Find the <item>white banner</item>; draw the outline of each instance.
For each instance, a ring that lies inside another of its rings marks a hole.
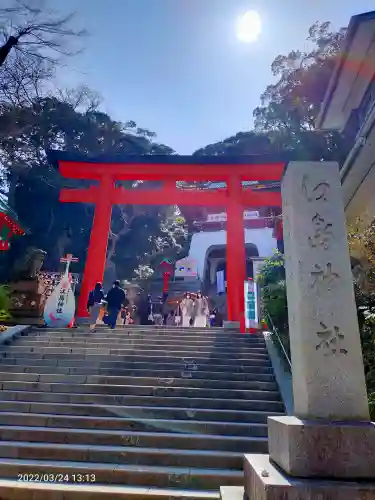
[[[71,287],[71,279],[68,273],[65,273],[62,279],[48,298],[45,305],[44,312],[44,321],[48,327],[63,328],[68,326],[73,320],[75,312],[75,299],[73,291]]]
[[[72,288],[72,277],[69,271],[70,263],[79,261],[70,254],[60,260],[62,262],[66,262],[66,266],[65,271],[60,281],[46,301],[44,309],[44,320],[46,325],[53,328],[63,328],[68,326],[73,323],[75,312],[75,297]]]
[[[206,222],[226,222],[227,220],[227,214],[228,213],[224,212],[223,213],[215,214],[208,214],[207,217]],[[244,211],[244,220],[247,220],[254,219],[259,217],[259,212],[257,211]]]
[[[224,274],[224,270],[223,270],[216,272],[217,284],[217,293],[225,293],[225,283]]]
[[[258,309],[257,288],[256,284],[253,280],[249,280],[244,283],[245,299],[245,324],[246,328],[258,328],[259,324]]]

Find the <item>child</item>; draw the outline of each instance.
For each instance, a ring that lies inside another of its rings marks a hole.
[[[129,325],[134,324],[134,321],[131,316],[131,313],[127,307],[125,308],[123,308],[121,312],[121,317],[123,320],[123,325]]]

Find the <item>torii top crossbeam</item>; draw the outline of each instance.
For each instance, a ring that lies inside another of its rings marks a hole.
[[[113,204],[168,205],[193,205],[224,206],[227,212],[227,265],[228,319],[240,322],[243,330],[245,325],[244,310],[245,253],[243,214],[244,208],[256,208],[264,206],[281,206],[281,196],[279,192],[256,191],[242,186],[242,181],[280,181],[286,163],[267,156],[212,157],[208,156],[162,156],[154,155],[140,156],[83,158],[76,155],[57,151],[52,153],[54,161],[58,163],[60,172],[65,178],[94,180],[97,184],[85,189],[61,189],[60,201],[94,203],[96,207],[78,307],[78,315],[85,315],[87,295],[96,282],[103,280],[106,256],[112,209]],[[179,181],[225,181],[226,188],[216,190],[180,189],[175,183]],[[115,182],[122,180],[163,181],[163,186],[158,189],[126,189],[122,187],[116,187]]]

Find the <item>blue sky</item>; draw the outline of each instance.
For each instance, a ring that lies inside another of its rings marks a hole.
[[[158,141],[168,144],[181,154],[189,154],[198,148],[252,127],[252,110],[258,105],[260,94],[273,79],[270,68],[273,59],[279,54],[287,54],[291,49],[306,49],[307,28],[316,21],[332,21],[334,28],[347,25],[352,15],[374,9],[374,0],[340,1],[326,0],[92,0],[51,0],[63,12],[75,11],[77,15],[75,23],[89,30],[90,36],[82,41],[86,51],[67,62],[68,66],[61,70],[59,80],[64,86],[88,85],[103,96],[102,108],[114,118],[122,121],[135,120],[139,126],[156,132]],[[249,10],[257,10],[262,18],[263,30],[257,42],[250,44],[239,43],[235,34],[236,22],[239,16]]]

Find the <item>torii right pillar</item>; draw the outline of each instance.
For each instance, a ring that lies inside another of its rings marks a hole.
[[[248,500],[304,500],[375,500],[375,425],[370,420],[361,347],[347,239],[346,225],[338,164],[329,162],[290,162],[282,180],[282,192],[286,273],[294,403],[294,416],[268,417],[269,455],[245,455],[245,489]]]
[[[245,306],[244,285],[246,273],[246,263],[245,242],[243,218],[242,183],[240,177],[233,175],[228,180],[227,228],[227,287],[228,319],[231,321],[239,321],[240,325],[240,331],[245,333]]]

